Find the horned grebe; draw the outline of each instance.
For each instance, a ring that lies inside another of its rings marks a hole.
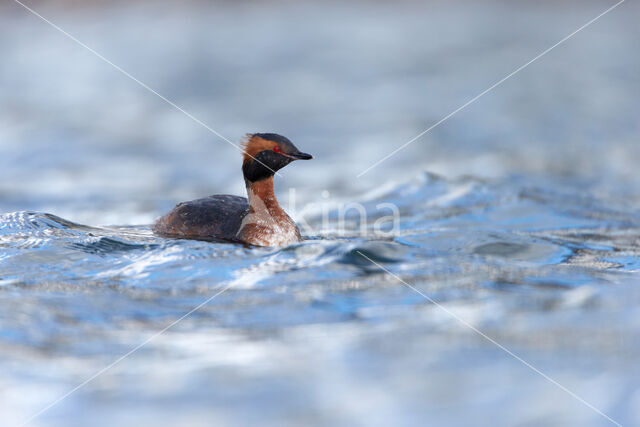
[[[220,240],[244,243],[259,246],[282,246],[301,241],[300,233],[295,223],[279,205],[274,193],[273,184],[273,176],[275,172],[295,160],[301,159],[305,160],[312,159],[311,155],[299,151],[290,140],[283,136],[272,133],[257,133],[247,135],[244,152],[242,169],[249,200],[243,197],[228,195],[214,195],[206,198],[180,203],[169,213],[159,219],[153,226],[154,233],[162,236],[191,239]]]

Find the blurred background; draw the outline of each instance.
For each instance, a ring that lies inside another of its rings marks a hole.
[[[290,188],[296,188],[297,207],[317,201],[326,189],[332,202],[395,203],[402,208],[402,232],[391,241],[323,239],[288,251],[253,250],[198,242],[169,242],[151,237],[147,225],[181,201],[217,193],[244,194],[238,150],[11,0],[0,3],[0,212],[4,213],[0,249],[0,423],[17,424],[206,298],[222,283],[236,282],[243,291],[230,292],[178,328],[32,422],[36,425],[137,425],[286,424],[413,425],[417,424],[610,425],[607,420],[433,308],[426,300],[354,257],[360,249],[458,312],[623,425],[640,423],[638,289],[640,221],[640,3],[627,1],[359,179],[359,173],[614,4],[610,1],[402,1],[398,2],[222,1],[29,1],[24,3],[236,144],[249,132],[278,132],[316,159],[288,166],[276,180],[276,191],[286,207]],[[112,227],[81,230],[44,212],[81,224]]]
[[[288,167],[278,188],[303,186],[312,201],[321,189],[353,199],[366,190],[428,170],[445,176],[470,175],[493,177],[527,173],[605,182],[625,196],[638,185],[639,60],[634,47],[640,37],[637,6],[633,1],[583,31],[361,178],[354,176],[612,5],[603,1],[507,2],[358,2],[352,4],[297,2],[68,2],[33,2],[44,16],[235,143],[250,131],[279,132],[316,156],[317,161]],[[237,150],[12,1],[2,3],[1,49],[4,65],[0,71],[1,208],[5,211],[32,209],[53,212],[68,219],[95,224],[147,224],[177,201],[221,192],[244,193]]]

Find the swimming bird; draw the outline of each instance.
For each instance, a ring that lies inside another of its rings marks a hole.
[[[249,133],[244,146],[242,167],[248,198],[230,195],[216,195],[177,204],[172,211],[158,219],[152,228],[155,234],[167,237],[208,240],[219,240],[242,243],[258,246],[284,246],[301,241],[301,235],[295,223],[279,205],[274,192],[274,173],[295,160],[306,160],[314,158],[309,154],[300,152],[288,138],[274,133]]]

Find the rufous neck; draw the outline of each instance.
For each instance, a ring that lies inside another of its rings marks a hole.
[[[246,181],[249,205],[255,209],[263,209],[265,208],[269,210],[282,210],[275,196],[274,189],[273,176],[265,179],[254,182]]]

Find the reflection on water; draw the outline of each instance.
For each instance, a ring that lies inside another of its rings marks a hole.
[[[387,4],[189,4],[179,7],[141,3],[70,9],[51,3],[40,5],[47,16],[233,140],[248,131],[279,131],[316,159],[286,168],[276,184],[287,207],[286,188],[296,187],[296,207],[324,200],[332,206],[327,227],[321,209],[300,209],[311,230],[303,243],[279,249],[157,238],[147,225],[177,202],[214,193],[243,193],[237,152],[22,10],[0,5],[0,50],[7,65],[0,69],[0,270],[0,412],[8,426],[19,423],[227,286],[228,290],[37,419],[33,425],[209,425],[216,424],[469,425],[606,425],[606,420],[475,333],[361,256],[375,261],[624,425],[640,424],[639,325],[640,220],[638,120],[638,4],[614,12],[362,178],[356,174],[609,6],[597,2],[520,4],[445,2]],[[400,209],[400,224],[394,235],[381,239],[370,223],[364,236],[353,221],[344,234],[332,225],[341,204],[356,201],[375,219],[381,202],[392,203]]]
[[[107,414],[133,397],[138,409],[133,412],[144,424],[159,421],[167,416],[156,406],[167,398],[176,423],[203,420],[226,415],[234,422],[257,422],[264,410],[280,421],[299,411],[302,422],[353,421],[378,407],[366,399],[353,412],[335,399],[365,399],[372,386],[390,388],[396,396],[389,398],[383,389],[375,398],[386,403],[381,414],[413,423],[425,416],[440,422],[472,422],[447,413],[431,413],[442,405],[473,407],[482,415],[500,403],[512,408],[514,421],[523,416],[519,397],[505,392],[517,382],[527,399],[539,399],[538,394],[554,395],[559,405],[547,405],[538,419],[594,420],[587,410],[434,307],[421,296],[403,286],[359,254],[374,260],[551,374],[562,378],[612,408],[640,378],[627,371],[639,349],[636,340],[627,339],[639,330],[630,322],[640,298],[633,283],[640,254],[640,222],[632,213],[602,208],[595,199],[580,207],[572,201],[549,193],[535,201],[522,190],[519,196],[503,198],[505,186],[478,182],[483,196],[470,198],[455,189],[470,182],[430,180],[407,191],[405,184],[383,196],[409,207],[400,220],[409,225],[388,241],[365,237],[312,239],[283,249],[251,248],[235,245],[155,238],[147,227],[85,227],[46,213],[15,212],[0,218],[2,258],[2,341],[10,367],[9,384],[27,388],[47,386],[38,402],[59,392],[176,319],[225,286],[232,287],[100,380],[53,410],[50,420],[78,413],[85,404]],[[68,360],[61,369],[49,370],[44,363],[28,374],[20,360]],[[484,399],[460,395],[460,388],[480,394],[487,386],[495,389]],[[444,204],[431,186],[448,188],[452,195]],[[603,374],[595,373],[612,358],[618,361]],[[606,386],[614,401],[603,399],[598,390]],[[256,414],[239,410],[252,400]],[[429,205],[428,218],[417,204]]]

